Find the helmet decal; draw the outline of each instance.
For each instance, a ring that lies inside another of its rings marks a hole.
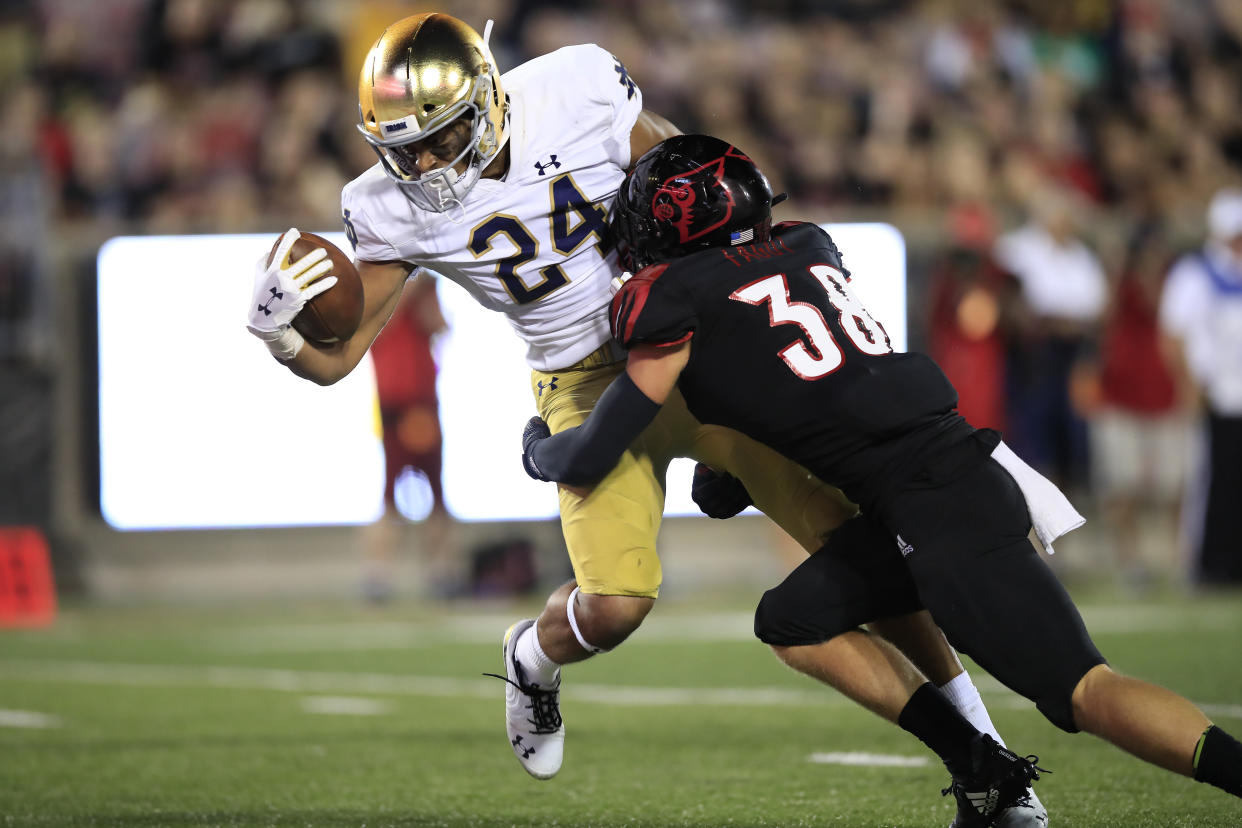
[[[712,136],[691,134],[668,137],[644,154],[635,164],[620,187],[610,223],[619,258],[631,272],[651,264],[689,254],[702,249],[764,241],[768,236],[773,198],[769,182],[753,161],[733,145]]]
[[[670,223],[677,229],[680,243],[685,243],[702,236],[727,223],[732,216],[733,197],[723,182],[724,158],[720,157],[693,170],[670,177],[659,186],[653,195],[651,207],[652,214],[658,221]],[[716,215],[705,214],[701,209],[696,212],[696,186],[702,189],[717,206]]]

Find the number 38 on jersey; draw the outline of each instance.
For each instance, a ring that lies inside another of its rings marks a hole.
[[[805,334],[777,353],[798,377],[808,380],[815,380],[833,373],[843,365],[845,356],[820,308],[807,302],[791,301],[788,281],[785,274],[774,274],[739,288],[730,295],[730,299],[756,306],[767,306],[770,326],[795,325]],[[880,355],[892,352],[891,342],[883,327],[874,319],[849,288],[848,280],[840,270],[824,263],[809,267],[809,271],[825,292],[829,303],[838,315],[839,326],[855,349],[865,354]]]

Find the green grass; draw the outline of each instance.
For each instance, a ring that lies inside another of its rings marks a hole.
[[[27,711],[56,717],[50,728],[0,726],[0,826],[541,826],[945,826],[952,817],[952,801],[938,794],[948,777],[935,760],[920,768],[813,764],[812,753],[861,751],[902,756],[931,756],[914,738],[780,665],[763,646],[749,638],[746,603],[707,606],[666,600],[638,634],[613,654],[568,669],[562,702],[568,730],[565,767],[554,781],[538,783],[522,773],[504,741],[500,682],[479,675],[499,668],[498,640],[509,620],[534,613],[535,606],[337,607],[67,609],[51,630],[0,632],[0,711]],[[1148,766],[1089,736],[1064,734],[976,669],[973,673],[1006,740],[1053,771],[1037,784],[1057,828],[1080,826],[1242,826],[1242,800]],[[1242,733],[1242,596],[1224,595],[1190,601],[1167,598],[1139,604],[1084,596],[1083,610],[1101,648],[1117,668],[1168,685],[1202,704],[1232,733]],[[374,704],[373,715],[308,713],[307,699],[344,697]]]

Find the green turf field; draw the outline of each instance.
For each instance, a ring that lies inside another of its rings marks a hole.
[[[947,773],[914,738],[785,668],[750,635],[747,605],[692,605],[669,598],[630,642],[613,654],[568,670],[562,701],[568,731],[565,767],[555,781],[537,782],[520,770],[504,739],[501,682],[479,674],[499,669],[499,638],[507,624],[537,605],[349,607],[70,609],[47,631],[0,631],[0,826],[766,826],[946,826],[953,813],[952,799],[939,796]],[[1088,736],[1062,734],[1024,702],[976,671],[976,679],[1006,740],[1021,753],[1036,753],[1051,773],[1037,784],[1055,826],[1242,827],[1242,800],[1145,765]],[[1205,707],[1222,726],[1242,734],[1242,595],[1139,603],[1081,599],[1089,626],[1115,667],[1174,687]],[[833,756],[859,753],[884,757],[891,765],[833,763]]]

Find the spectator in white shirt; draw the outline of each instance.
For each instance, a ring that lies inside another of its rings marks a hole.
[[[1010,315],[1013,320],[1007,378],[1009,404],[1007,442],[1063,488],[1086,485],[1089,459],[1087,427],[1071,400],[1071,376],[1080,360],[1087,356],[1095,339],[1108,294],[1107,280],[1098,258],[1079,236],[1079,206],[1066,191],[1048,187],[1033,198],[1030,222],[998,238],[993,254],[999,266],[1014,277],[1020,287],[1018,312]]]
[[[1187,404],[1201,413],[1200,448],[1183,508],[1184,534],[1197,582],[1207,585],[1242,584],[1242,331],[1242,188],[1226,188],[1215,194],[1207,212],[1208,237],[1202,248],[1179,259],[1170,271],[1161,297],[1160,324],[1167,351],[1181,370]]]

